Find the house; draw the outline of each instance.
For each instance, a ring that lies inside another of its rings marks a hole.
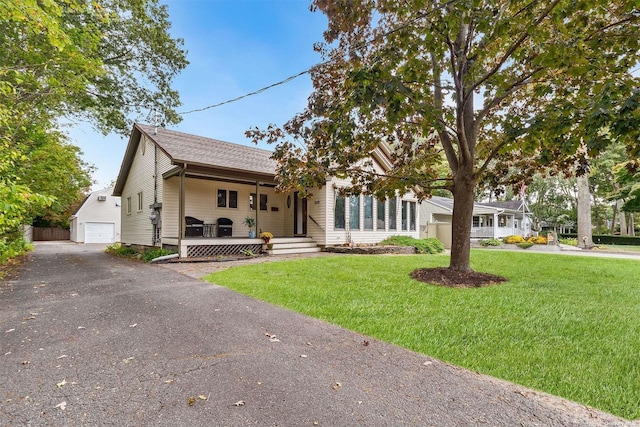
[[[528,236],[532,234],[532,224],[531,213],[523,200],[512,201],[483,203],[474,203],[471,234],[471,239],[501,238],[511,235]],[[451,244],[451,227],[453,211],[453,198],[434,196],[430,199],[424,200],[420,205],[421,229],[421,236],[426,237],[438,237],[448,248]]]
[[[122,198],[123,205],[121,215],[123,244],[146,247],[161,247],[176,249],[181,257],[201,257],[231,254],[249,250],[254,252],[262,250],[262,240],[250,236],[250,229],[243,223],[246,216],[256,219],[255,231],[270,231],[274,236],[270,243],[271,254],[321,250],[322,247],[345,244],[376,243],[391,235],[418,236],[419,213],[417,200],[412,193],[384,200],[365,195],[343,196],[338,189],[348,184],[348,180],[331,179],[320,189],[311,189],[309,198],[303,198],[298,192],[280,193],[276,191],[276,162],[271,159],[272,151],[217,140],[147,125],[134,124],[113,194]],[[390,167],[388,153],[381,147],[372,156],[376,168],[383,170]]]
[[[113,243],[120,240],[121,228],[121,218],[120,197],[112,196],[113,187],[90,193],[70,219],[70,240],[74,242],[83,243]]]

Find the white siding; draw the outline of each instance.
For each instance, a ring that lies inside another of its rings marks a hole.
[[[158,191],[157,201],[161,202],[162,188],[162,174],[171,168],[171,163],[167,156],[143,135],[135,155],[122,192],[122,242],[128,244],[153,245],[153,225],[150,219],[152,210],[149,206],[154,203],[154,190]],[[142,191],[142,211],[137,210],[137,194]],[[131,197],[132,205],[131,214],[127,213],[126,202],[128,197]],[[157,188],[154,188],[154,176],[156,172],[156,160],[157,164]]]
[[[388,230],[389,224],[388,218],[385,219],[385,230],[378,230],[376,227],[377,202],[374,197],[374,230],[364,230],[364,213],[362,197],[360,197],[360,229],[356,230],[349,230],[349,204],[347,200],[345,209],[346,225],[345,229],[334,229],[335,188],[338,188],[349,185],[350,181],[334,179],[327,184],[322,190],[323,201],[318,205],[318,210],[322,209],[322,213],[316,214],[323,219],[323,225],[326,231],[324,239],[321,233],[310,235],[318,244],[327,246],[338,245],[349,243],[349,234],[353,244],[370,244],[377,243],[392,235],[405,235],[417,238],[419,237],[419,225],[420,221],[419,205],[416,205],[416,230],[410,231],[401,231],[401,204],[402,200],[417,202],[417,200],[412,192],[407,193],[402,197],[398,197],[397,210],[397,230]],[[385,216],[388,216],[388,205],[385,209]],[[313,215],[310,208],[310,215]]]
[[[112,196],[113,188],[103,189],[90,194],[71,220],[71,241],[78,242],[85,242],[86,223],[108,223],[113,224],[114,232],[114,241],[119,241],[121,237],[121,224],[120,197],[116,197]],[[99,200],[102,198],[106,200]]]

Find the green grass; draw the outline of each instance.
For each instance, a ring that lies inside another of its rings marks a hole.
[[[523,252],[478,251],[472,251],[472,267],[477,270],[509,277],[508,283],[486,288],[456,289],[428,285],[410,279],[409,273],[416,268],[448,265],[448,256],[339,256],[260,264],[230,269],[210,275],[205,279],[237,291],[463,367],[586,404],[628,419],[640,418],[640,263],[634,260],[602,259]]]

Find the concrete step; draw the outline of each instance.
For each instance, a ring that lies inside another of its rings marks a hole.
[[[280,255],[289,254],[306,253],[310,253],[321,252],[321,248],[316,246],[314,247],[309,247],[287,248],[275,248],[267,250],[268,255]]]
[[[300,248],[317,247],[317,244],[314,242],[296,242],[292,243],[271,243],[268,245],[264,245],[262,246],[266,249],[270,245],[272,249],[293,248]]]
[[[270,240],[270,244],[276,244],[281,245],[279,244],[299,243],[312,243],[316,244],[314,240],[310,238],[273,238]]]

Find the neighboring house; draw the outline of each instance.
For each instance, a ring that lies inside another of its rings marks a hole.
[[[75,242],[82,243],[112,243],[120,241],[121,227],[121,216],[120,197],[112,196],[113,187],[93,192],[87,196],[70,220],[70,239]]]
[[[474,203],[471,234],[471,239],[500,238],[512,235],[528,236],[532,234],[532,227],[531,213],[524,201],[514,201],[483,203]],[[421,236],[437,237],[444,243],[446,247],[450,247],[451,241],[451,226],[453,211],[453,199],[435,196],[422,202],[420,207],[421,227]]]
[[[418,237],[419,216],[417,199],[411,194],[379,201],[371,196],[342,196],[338,190],[350,181],[332,179],[320,189],[312,189],[310,198],[301,198],[298,192],[276,193],[276,164],[270,151],[135,123],[131,134],[113,194],[122,197],[122,243],[137,246],[152,246],[178,249],[181,257],[197,257],[229,254],[244,250],[256,251],[262,248],[261,239],[249,237],[249,229],[243,222],[247,215],[256,219],[256,231],[269,231],[274,235],[272,253],[286,253],[317,250],[321,247],[346,244],[376,243],[391,235],[405,235]],[[376,168],[382,171],[390,167],[389,154],[381,147],[371,155]]]

